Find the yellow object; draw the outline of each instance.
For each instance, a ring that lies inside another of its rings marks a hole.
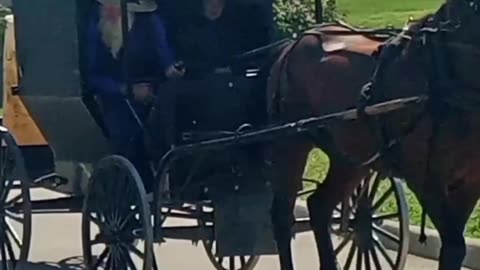
[[[5,31],[3,58],[4,81],[3,84],[3,126],[7,127],[17,140],[18,145],[23,146],[47,145],[48,143],[26,108],[20,97],[14,93],[18,87],[20,78],[19,69],[17,62],[16,54],[14,28],[14,20],[13,15],[7,15],[6,18],[7,23]]]

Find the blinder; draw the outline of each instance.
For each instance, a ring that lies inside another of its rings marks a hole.
[[[480,13],[480,0],[466,0],[467,5],[476,13]]]

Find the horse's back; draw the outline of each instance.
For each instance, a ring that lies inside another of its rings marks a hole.
[[[339,51],[348,51],[368,55],[372,55],[385,40],[381,38],[378,38],[373,35],[366,34],[359,32],[352,28],[339,24],[337,25],[331,25],[319,26],[319,27],[306,32],[307,36],[310,33],[318,33],[323,50],[328,53]]]
[[[278,106],[293,106],[299,108],[299,112],[289,116],[296,119],[312,112],[306,108],[314,106],[316,114],[337,111],[349,108],[354,105],[358,92],[367,81],[373,70],[375,63],[374,54],[387,39],[378,38],[374,34],[368,35],[340,24],[321,25],[321,26],[305,32],[297,41],[286,47],[272,68],[268,88],[271,103],[269,105],[270,114],[280,110]],[[305,98],[300,93],[310,95],[308,101],[316,104],[296,104],[298,100],[304,100],[300,103],[305,103]],[[297,89],[302,91],[291,91],[292,88]],[[291,107],[288,112],[293,112]]]

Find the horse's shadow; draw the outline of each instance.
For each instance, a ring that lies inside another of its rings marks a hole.
[[[29,262],[18,265],[17,270],[80,270],[84,269],[83,258],[81,257],[71,257],[62,260],[58,262]]]

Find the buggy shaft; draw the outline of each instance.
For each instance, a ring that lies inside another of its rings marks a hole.
[[[225,147],[242,145],[256,143],[262,141],[266,141],[283,136],[289,136],[309,131],[313,129],[321,128],[333,121],[349,121],[359,119],[358,109],[351,109],[345,111],[329,114],[322,116],[309,118],[281,125],[249,132],[239,133],[236,135],[226,136],[222,138],[209,140],[177,147],[169,151],[162,159],[162,163],[165,164],[166,160],[170,159],[174,156],[188,155],[198,151],[204,151],[221,149]],[[365,107],[365,111],[366,115],[373,116],[387,113],[398,110],[410,105],[419,104],[424,102],[428,99],[425,95],[393,100]]]
[[[208,151],[221,150],[226,148],[257,143],[264,141],[268,141],[277,138],[291,136],[317,129],[324,127],[329,123],[336,121],[349,121],[359,119],[358,108],[330,114],[322,116],[309,118],[286,124],[262,129],[255,131],[246,132],[217,139],[203,141],[197,143],[180,146],[172,149],[164,155],[159,164],[157,172],[157,179],[163,179],[168,172],[170,167],[178,158],[203,151]],[[384,102],[365,107],[364,111],[367,116],[371,116],[383,114],[401,109],[416,104],[421,104],[428,100],[428,96],[415,96],[413,97],[397,99]]]

